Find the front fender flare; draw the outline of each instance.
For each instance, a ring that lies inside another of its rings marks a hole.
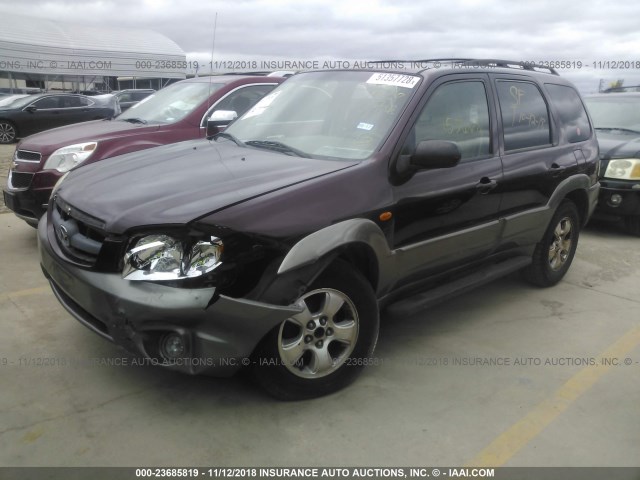
[[[370,220],[366,219],[351,219],[326,227],[303,238],[294,245],[282,261],[278,269],[278,276],[307,265],[312,264],[341,247],[352,244],[360,244],[366,246],[373,254],[378,267],[379,277],[377,284],[374,288],[378,293],[385,292],[393,282],[392,254],[385,236],[380,227]]]

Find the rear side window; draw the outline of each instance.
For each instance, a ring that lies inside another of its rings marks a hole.
[[[82,106],[81,101],[81,97],[69,96],[67,96],[62,98],[62,108],[74,108]]]
[[[504,81],[497,81],[497,88],[504,132],[504,144],[507,151],[536,147],[551,145],[550,135],[549,115],[546,103],[541,93],[536,85],[528,82]]]
[[[564,85],[546,84],[545,86],[551,98],[551,101],[557,111],[562,124],[562,127],[566,132],[569,143],[575,143],[589,139],[591,135],[591,128],[589,122],[587,113],[579,96],[573,88]]]

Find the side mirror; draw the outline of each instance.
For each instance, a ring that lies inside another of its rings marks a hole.
[[[456,166],[461,158],[461,153],[456,143],[448,141],[438,140],[421,141],[417,146],[415,152],[409,157],[409,165],[421,169],[429,169],[450,168]]]
[[[33,105],[30,105],[24,109],[26,112],[33,113],[37,111],[37,107]]]
[[[237,112],[230,110],[215,110],[212,114],[207,121],[206,134],[207,137],[214,135],[224,129],[227,125],[238,117]]]

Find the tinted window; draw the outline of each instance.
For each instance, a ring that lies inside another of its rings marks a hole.
[[[81,101],[81,97],[71,96],[61,97],[62,103],[61,101],[61,106],[64,108],[73,108],[82,106]]]
[[[134,101],[139,101],[145,98],[154,92],[134,92],[131,97],[131,100]]]
[[[429,99],[419,117],[408,138],[403,151],[407,153],[412,152],[420,141],[429,140],[445,140],[455,142],[461,151],[462,159],[490,154],[490,133],[489,115],[485,88],[483,82],[473,81],[446,84],[438,87]]]
[[[39,109],[51,109],[60,107],[60,97],[54,96],[49,97],[45,97],[40,99],[36,101],[33,105]]]
[[[591,131],[587,113],[579,96],[573,88],[567,86],[551,84],[545,84],[546,88],[549,93],[551,100],[559,115],[560,119],[567,134],[569,142],[573,143],[589,139]]]
[[[548,145],[551,143],[550,138],[549,116],[546,102],[536,85],[525,82],[497,81],[497,87],[503,124],[505,151]]]
[[[84,97],[80,97],[80,102],[82,106],[89,106],[93,104],[94,102],[89,99],[90,98]]]

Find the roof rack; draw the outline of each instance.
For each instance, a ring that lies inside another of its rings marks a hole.
[[[554,75],[558,75],[557,71],[553,68],[539,63],[496,59],[482,59],[460,58],[434,58],[432,59],[400,60],[396,59],[390,60],[381,60],[367,62],[372,64],[381,63],[411,63],[415,64],[434,63],[451,63],[452,65],[459,64],[462,66],[481,66],[507,68],[515,68],[525,70],[534,71],[545,70]],[[427,70],[428,68],[423,69]]]

